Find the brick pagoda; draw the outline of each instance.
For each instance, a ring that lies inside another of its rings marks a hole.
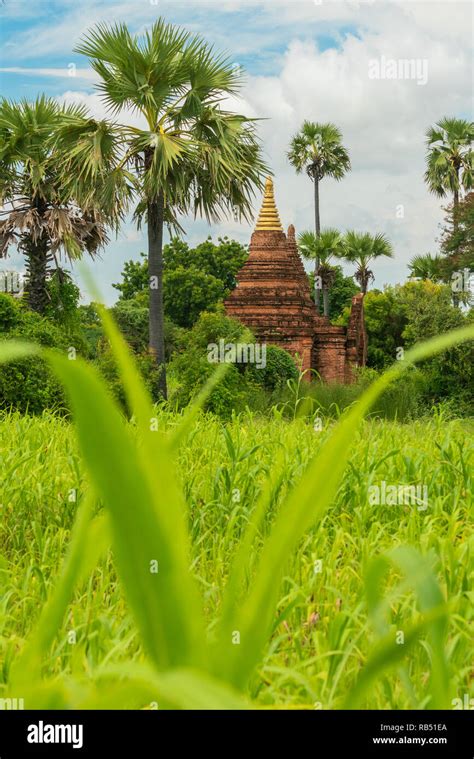
[[[327,317],[319,316],[311,296],[309,282],[297,249],[294,226],[290,226],[286,236],[283,230],[274,198],[273,182],[267,179],[262,207],[250,244],[249,257],[237,276],[238,285],[225,301],[227,315],[240,321],[252,329],[258,340],[284,348],[296,358],[303,371],[315,369],[323,381],[348,383],[353,380],[353,367],[365,364],[366,352],[366,340],[363,311],[363,297],[361,293],[353,297],[348,328],[332,326]],[[310,379],[311,373],[307,371],[306,378]]]

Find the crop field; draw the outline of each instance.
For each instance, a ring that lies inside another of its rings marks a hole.
[[[174,614],[176,599],[182,597],[185,627],[196,613],[189,587],[167,574],[167,559],[162,550],[151,556],[139,511],[143,499],[138,480],[126,495],[131,544],[118,540],[100,499],[92,499],[93,518],[72,533],[78,509],[86,509],[88,482],[73,423],[50,414],[35,418],[8,413],[0,418],[0,457],[2,476],[0,499],[0,574],[2,590],[0,613],[0,697],[25,697],[25,707],[138,708],[233,706],[233,701],[266,708],[333,709],[356,706],[375,709],[449,708],[473,694],[472,629],[474,615],[472,498],[473,422],[444,419],[442,414],[407,424],[366,418],[352,436],[348,463],[327,509],[296,539],[294,548],[265,586],[276,601],[266,624],[267,609],[252,614],[246,599],[272,561],[264,544],[313,457],[326,448],[335,423],[326,419],[320,429],[303,420],[286,421],[243,414],[226,423],[200,411],[174,447],[175,479],[182,492],[189,537],[190,569],[200,598],[206,651],[221,651],[204,664],[193,640],[189,651],[165,603],[157,612],[171,629],[169,647],[158,622],[147,640],[147,627],[154,627],[146,588],[134,563],[142,540],[149,573],[167,583]],[[165,439],[173,436],[182,417],[168,412],[157,412],[156,421]],[[110,455],[109,479],[121,478],[106,440],[100,456]],[[243,566],[239,582],[228,583],[232,566]],[[162,482],[165,508],[174,509],[172,494]],[[247,649],[246,635],[257,639],[254,651]],[[150,673],[149,656],[163,675]],[[290,533],[293,529],[291,509],[285,513]],[[317,510],[318,492],[307,493]],[[136,428],[126,421],[131,438],[136,439]],[[164,462],[158,461],[156,487],[160,491],[159,473]],[[245,543],[251,524],[255,525],[252,541]],[[228,612],[229,628],[218,626]],[[420,486],[413,498],[408,486]],[[237,562],[243,548],[245,565]],[[302,519],[296,508],[293,520]],[[134,513],[138,532],[133,534]]]

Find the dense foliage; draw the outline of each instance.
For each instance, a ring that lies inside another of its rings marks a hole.
[[[368,366],[378,370],[383,370],[397,359],[402,360],[405,350],[416,343],[471,322],[473,318],[473,311],[464,311],[453,305],[450,286],[433,283],[429,281],[410,281],[402,285],[388,286],[382,291],[374,291],[367,294],[364,301],[365,316],[368,335]],[[450,398],[460,414],[474,414],[474,348],[471,343],[448,351],[442,358],[434,358],[422,363],[420,370],[424,377],[425,400],[431,404]],[[348,315],[347,309],[340,322],[347,323]]]
[[[164,307],[165,315],[178,326],[188,328],[192,326],[203,311],[214,310],[219,302],[229,294],[236,284],[236,274],[246,260],[248,253],[247,248],[239,243],[225,237],[219,238],[216,245],[211,238],[193,248],[180,238],[173,238],[163,251],[164,264],[163,285]],[[122,272],[122,281],[113,285],[120,293],[120,300],[129,300],[140,294],[140,301],[144,306],[148,304],[148,263],[143,253],[140,261],[127,261]]]
[[[46,409],[63,409],[65,404],[63,393],[58,382],[44,362],[36,357],[29,357],[12,364],[0,366],[0,410],[16,409],[24,413],[36,414]],[[23,304],[6,294],[0,294],[0,340],[21,339],[50,347],[55,347],[65,352],[80,349],[84,350],[85,346],[79,334],[73,334],[53,322],[26,308]]]

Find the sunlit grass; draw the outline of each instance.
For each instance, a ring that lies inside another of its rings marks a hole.
[[[452,677],[450,698],[472,692],[472,573],[473,529],[469,513],[472,503],[473,424],[439,419],[402,425],[378,421],[364,422],[354,441],[352,455],[334,502],[319,524],[307,531],[284,568],[283,580],[279,584],[273,634],[246,691],[261,706],[302,706],[328,709],[341,707],[371,653],[379,632],[393,641],[397,631],[406,631],[421,618],[414,595],[407,589],[392,600],[380,632],[368,610],[366,578],[373,559],[400,545],[412,545],[428,558],[449,606],[449,621],[445,649]],[[68,546],[76,509],[87,484],[71,425],[49,415],[36,419],[14,415],[1,417],[0,430],[2,477],[0,540],[2,591],[0,653],[2,683],[8,683],[11,665],[28,638],[53,586]],[[206,623],[212,639],[232,558],[252,512],[279,455],[284,475],[270,500],[262,531],[266,532],[290,487],[299,480],[311,456],[325,443],[331,426],[318,433],[301,420],[291,423],[245,416],[223,425],[213,417],[201,415],[192,425],[181,444],[177,464],[177,479],[183,483],[191,539],[192,569],[202,594]],[[149,683],[135,691],[127,680],[118,688],[119,675],[105,669],[128,662],[144,663],[144,652],[117,578],[110,551],[78,586],[44,662],[43,675],[48,681],[67,674],[73,682],[98,681],[98,695],[64,687],[47,702],[130,708],[163,701]],[[429,706],[430,654],[423,631],[420,640],[362,695],[361,706],[369,708],[404,708]],[[423,513],[410,506],[368,506],[367,485],[379,481],[428,484],[429,508]],[[177,416],[161,413],[158,423],[169,435],[176,429]],[[384,596],[394,591],[401,576],[393,569],[384,582]],[[188,683],[186,705],[193,705]],[[259,533],[256,549],[264,538]]]

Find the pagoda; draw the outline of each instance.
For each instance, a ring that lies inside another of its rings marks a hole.
[[[324,382],[352,382],[354,373],[353,367],[365,363],[366,342],[363,313],[363,295],[358,293],[353,299],[348,328],[332,326],[327,317],[319,316],[311,296],[309,281],[297,249],[294,226],[290,226],[285,235],[275,203],[273,181],[267,178],[262,206],[250,243],[248,259],[237,275],[237,285],[225,302],[226,314],[240,321],[251,329],[259,341],[278,346],[288,351],[295,359],[307,379],[311,379],[311,369],[316,371]]]

